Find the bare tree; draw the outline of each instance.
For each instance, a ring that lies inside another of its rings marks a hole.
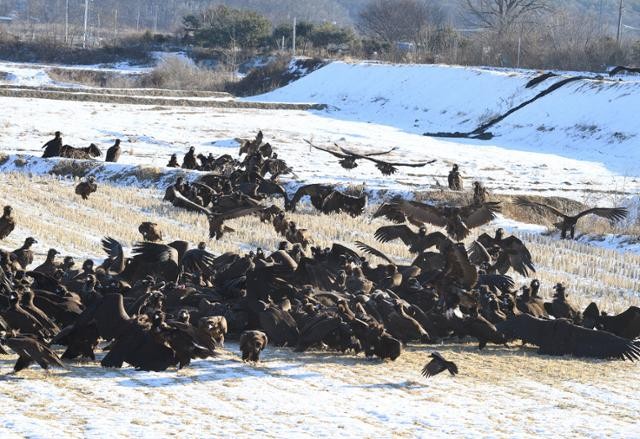
[[[358,26],[361,31],[368,36],[390,43],[402,41],[418,42],[424,29],[431,24],[441,23],[444,19],[442,11],[430,2],[418,0],[372,0],[361,12],[358,18]]]
[[[501,34],[507,32],[512,29],[515,25],[530,22],[538,14],[550,10],[550,4],[549,0],[465,0],[466,9],[470,15],[473,22],[479,26],[488,28]]]

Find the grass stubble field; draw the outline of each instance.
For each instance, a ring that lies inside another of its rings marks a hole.
[[[0,433],[4,437],[45,437],[54,429],[63,437],[102,436],[155,437],[169,434],[205,436],[258,435],[268,437],[320,435],[369,437],[460,436],[564,436],[627,437],[637,434],[640,384],[640,372],[634,363],[539,356],[534,349],[513,344],[508,348],[493,345],[479,352],[475,343],[465,340],[434,346],[410,345],[395,363],[324,352],[295,353],[285,348],[268,348],[263,363],[257,366],[242,365],[233,340],[217,358],[195,362],[191,368],[163,373],[136,372],[131,369],[103,370],[96,364],[72,363],[67,369],[49,372],[33,369],[16,376],[5,375],[0,378],[0,400],[5,408]],[[11,173],[0,175],[0,204],[12,204],[20,227],[2,243],[4,248],[17,248],[28,235],[40,240],[36,249],[40,260],[51,245],[79,261],[88,255],[101,259],[100,238],[109,234],[130,248],[139,238],[136,225],[147,219],[159,223],[166,240],[183,239],[194,244],[207,238],[207,221],[202,215],[181,211],[162,201],[163,191],[102,184],[87,202],[74,195],[72,179]],[[602,308],[616,313],[640,302],[640,255],[529,233],[520,233],[534,256],[544,296],[550,297],[555,281],[567,284],[570,298],[582,308],[593,299]],[[301,226],[311,230],[315,243],[323,246],[335,241],[350,245],[357,239],[373,245],[402,262],[411,259],[403,245],[375,243],[372,232],[384,222],[342,215],[322,216],[306,208],[290,216]],[[257,247],[273,250],[280,240],[271,227],[255,218],[244,218],[229,223],[238,232],[208,243],[211,252],[242,251]],[[427,382],[418,374],[429,353],[436,349],[459,365],[462,373],[454,379],[444,375]],[[0,373],[10,372],[15,357],[0,357]],[[476,232],[492,231],[492,226]]]

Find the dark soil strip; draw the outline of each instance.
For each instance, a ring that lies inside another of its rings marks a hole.
[[[85,93],[111,95],[159,96],[170,97],[183,97],[187,98],[192,97],[232,97],[231,94],[224,92],[202,91],[176,90],[149,88],[100,88],[94,87],[72,88],[49,86],[36,87],[30,86],[25,86],[6,84],[1,84],[0,89],[10,89],[53,92],[76,93]]]
[[[219,100],[217,101],[211,100],[173,99],[157,98],[151,98],[132,96],[125,96],[85,93],[75,93],[28,89],[6,88],[0,88],[0,97],[10,97],[89,102],[142,105],[197,107],[244,109],[285,110],[322,110],[328,107],[323,104],[266,103],[262,102],[230,101]]]

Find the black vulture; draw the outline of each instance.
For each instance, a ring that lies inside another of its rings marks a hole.
[[[567,232],[569,232],[571,240],[575,238],[575,230],[578,220],[583,217],[592,214],[607,219],[612,222],[619,221],[625,218],[628,214],[628,210],[622,207],[610,208],[590,208],[575,215],[571,216],[560,211],[555,208],[545,204],[531,201],[523,197],[518,197],[515,201],[515,205],[532,208],[538,211],[544,211],[555,215],[562,220],[554,225],[561,230],[561,238],[564,239],[567,237]]]

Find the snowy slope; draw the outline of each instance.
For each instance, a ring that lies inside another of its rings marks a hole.
[[[257,101],[326,103],[332,107],[325,112],[326,117],[389,125],[414,133],[471,131],[483,123],[530,99],[551,85],[570,76],[565,74],[549,79],[530,89],[524,86],[541,72],[521,70],[513,71],[433,65],[394,65],[365,63],[353,64],[335,62],[294,83],[273,92],[252,98]],[[622,175],[636,176],[640,150],[634,146],[640,131],[635,118],[640,111],[640,81],[627,76],[624,80],[582,80],[565,86],[513,114],[490,130],[496,137],[488,143],[510,149],[558,154],[568,158],[595,161]],[[449,143],[464,142],[457,138]]]

